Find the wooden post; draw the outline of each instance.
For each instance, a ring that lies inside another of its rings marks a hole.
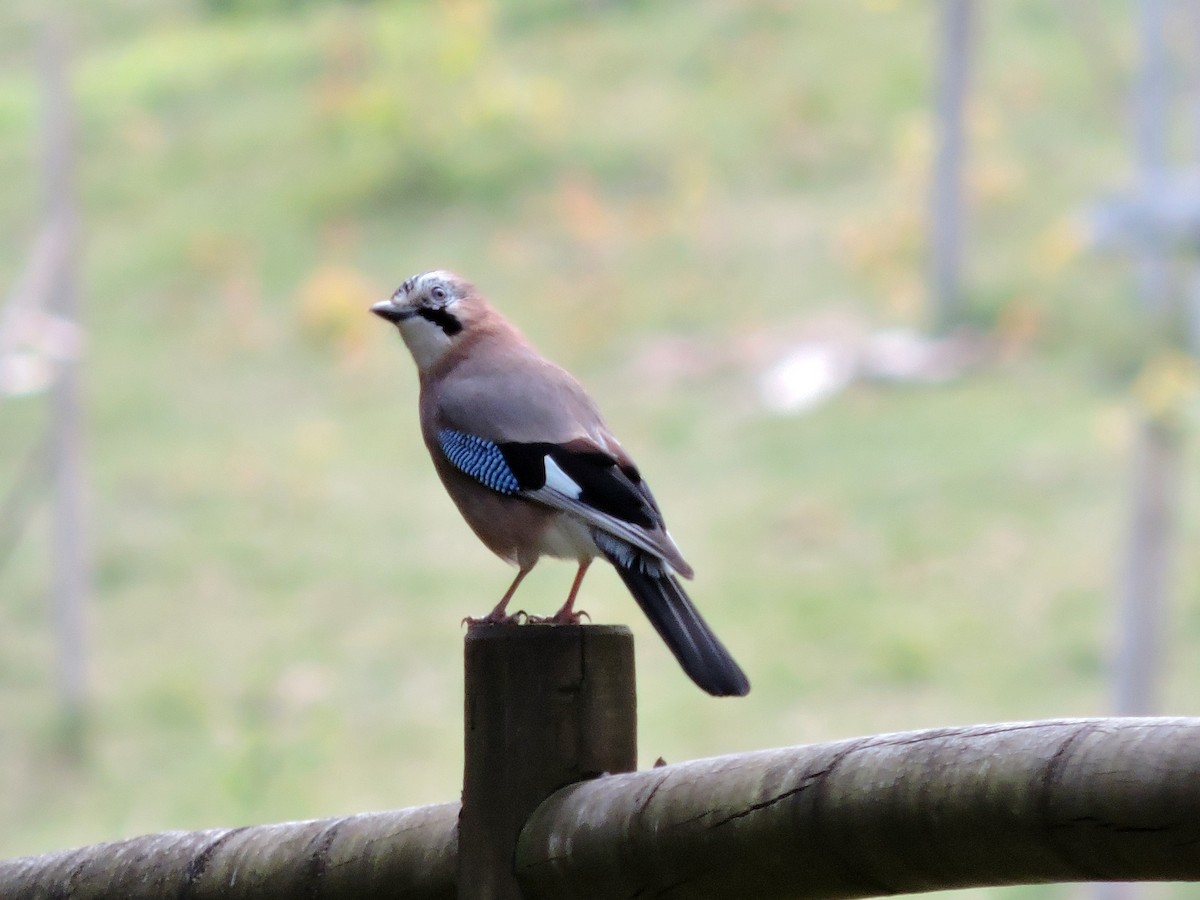
[[[465,645],[465,767],[459,831],[458,890],[459,900],[518,900],[522,896],[515,875],[515,850],[520,831],[531,813],[558,788],[609,773],[624,773],[636,770],[636,698],[632,633],[624,626],[527,624],[523,625],[471,625]]]

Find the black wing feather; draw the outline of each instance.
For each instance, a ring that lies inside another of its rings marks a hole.
[[[663,524],[657,507],[634,467],[620,465],[611,455],[594,448],[580,449],[549,443],[509,443],[497,444],[499,449],[522,490],[537,490],[545,485],[545,458],[550,457],[580,488],[579,502],[622,521],[651,530]]]

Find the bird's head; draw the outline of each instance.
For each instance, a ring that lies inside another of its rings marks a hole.
[[[371,312],[396,325],[419,370],[423,372],[435,364],[462,336],[482,310],[483,303],[470,282],[448,271],[432,271],[413,276],[404,282],[389,299],[381,301],[370,307]]]

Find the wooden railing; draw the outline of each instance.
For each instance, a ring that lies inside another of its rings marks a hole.
[[[709,898],[818,898],[863,897],[980,886],[1093,880],[1200,880],[1200,719],[1075,719],[937,729],[754,752],[635,771],[636,728],[632,635],[622,626],[472,626],[466,641],[465,768],[463,802],[305,822],[194,832],[171,832],[0,863],[0,898],[94,898],[534,898],[663,896]]]

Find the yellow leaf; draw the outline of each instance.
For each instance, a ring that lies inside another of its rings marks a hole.
[[[1063,219],[1053,224],[1042,232],[1035,241],[1032,261],[1035,269],[1043,274],[1054,274],[1060,271],[1079,256],[1086,246],[1087,237],[1084,228],[1074,217]]]
[[[1195,396],[1198,382],[1197,362],[1191,355],[1178,350],[1170,349],[1161,352],[1149,360],[1135,381],[1133,391],[1136,401],[1150,418],[1161,420],[1176,418]]]
[[[334,349],[345,359],[353,358],[361,351],[373,323],[367,311],[372,302],[380,298],[382,292],[355,270],[342,266],[325,265],[313,272],[301,288],[299,294],[299,322],[304,335],[316,345]]]

